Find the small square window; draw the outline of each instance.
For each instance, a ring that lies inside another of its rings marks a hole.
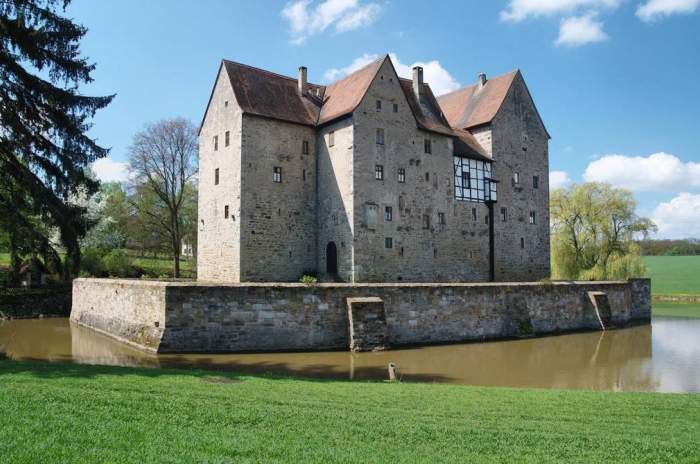
[[[384,129],[382,128],[377,128],[376,131],[376,143],[380,145],[383,145],[385,140],[384,135]]]
[[[230,131],[226,131],[225,134],[225,145],[227,148],[230,144]]]
[[[538,189],[539,187],[539,177],[537,176],[533,176],[533,189]]]
[[[383,180],[384,178],[384,169],[382,165],[376,165],[375,168],[375,179],[378,180]]]
[[[215,177],[214,181],[215,185],[218,185],[219,183],[219,168],[216,168],[215,171]]]
[[[390,249],[394,248],[393,247],[393,239],[390,237],[386,237],[385,240],[385,248]]]
[[[423,229],[430,229],[430,215],[423,215]]]
[[[218,135],[215,135],[213,138],[214,147],[214,151],[217,151],[218,149]]]
[[[302,154],[308,154],[309,152],[309,142],[306,140],[305,139],[302,143]]]
[[[438,222],[440,225],[444,225],[446,224],[445,213],[441,212],[438,212]]]
[[[224,106],[227,107],[228,107],[229,102],[227,99],[224,103]]]
[[[387,206],[386,208],[385,206],[385,220],[388,221],[392,221],[393,217],[393,210],[391,206]]]
[[[393,105],[393,111],[394,113],[398,113],[398,105],[399,104],[395,103]]]
[[[428,154],[430,154],[432,153],[432,149],[431,140],[429,139],[424,139],[424,152]]]
[[[281,183],[282,181],[282,168],[280,167],[273,167],[273,182],[277,183]]]
[[[227,219],[229,218],[229,205],[225,205],[224,210],[224,218]]]
[[[328,135],[328,143],[329,147],[333,147],[335,143],[335,140],[334,131],[330,131]]]
[[[406,176],[405,175],[405,169],[403,168],[399,168],[398,171],[398,182],[401,183],[405,183]]]
[[[382,104],[381,100],[376,100],[376,109],[377,111],[381,111],[382,105]]]
[[[507,220],[507,208],[503,207],[502,209],[501,207],[501,216],[502,222],[506,222]]]
[[[529,219],[529,223],[531,224],[535,224],[536,222],[536,212],[534,211],[530,211]]]

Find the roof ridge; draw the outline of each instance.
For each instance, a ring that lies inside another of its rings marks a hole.
[[[222,59],[223,62],[250,69],[261,72],[265,74],[285,79],[295,82],[299,79],[293,77],[287,76],[271,71],[261,68],[234,61],[226,59]],[[306,84],[321,87],[326,87],[320,84],[316,84],[309,82]]]
[[[343,77],[337,80],[333,81],[326,85],[326,87],[330,87],[330,86],[348,79],[355,74],[360,72],[377,63],[386,59],[389,55],[385,55],[378,58],[357,69]]]
[[[459,92],[464,91],[471,88],[476,86],[479,83],[473,83],[441,95],[438,98],[446,97]],[[521,71],[517,68],[513,70],[487,79],[487,83],[492,80],[504,78],[510,75],[514,75]]]

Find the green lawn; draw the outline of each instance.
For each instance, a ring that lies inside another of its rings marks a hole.
[[[675,317],[690,318],[700,318],[700,303],[696,304],[686,304],[669,302],[655,301],[652,306],[652,314],[655,316]]]
[[[24,462],[60,463],[71,462],[518,462],[697,462],[700,431],[700,395],[502,389],[423,384],[401,384],[299,380],[267,377],[244,377],[226,373],[21,362],[0,360],[0,455],[3,463]]]
[[[700,256],[646,256],[643,261],[648,270],[648,275],[652,280],[652,293],[669,295],[688,294],[695,295],[700,293]]]
[[[10,254],[8,253],[1,253],[0,251],[0,265],[5,265],[9,266],[10,262]]]

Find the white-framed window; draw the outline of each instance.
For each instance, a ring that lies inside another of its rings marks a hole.
[[[273,167],[273,182],[277,183],[281,183],[282,181],[282,168],[280,167]]]

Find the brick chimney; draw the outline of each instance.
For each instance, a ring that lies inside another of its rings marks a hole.
[[[423,72],[423,68],[419,66],[412,67],[412,84],[414,93],[419,102],[424,93]]]
[[[306,93],[307,83],[307,68],[301,65],[298,69],[298,92],[301,97]]]
[[[478,88],[481,89],[485,85],[487,81],[486,74],[482,72],[483,73],[479,73],[478,78]]]

